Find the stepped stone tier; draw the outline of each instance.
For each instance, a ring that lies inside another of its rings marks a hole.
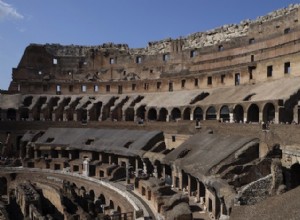
[[[12,79],[8,91],[0,91],[0,196],[0,211],[4,219],[136,219],[241,219],[296,219],[300,214],[297,208],[300,194],[300,138],[299,134],[300,104],[300,4],[294,4],[253,20],[247,20],[178,38],[151,42],[144,48],[130,48],[125,44],[107,43],[95,46],[48,44],[30,44],[26,49],[17,67],[12,69]],[[281,209],[278,204],[292,204]]]

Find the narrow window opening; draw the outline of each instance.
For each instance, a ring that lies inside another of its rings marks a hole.
[[[86,92],[86,88],[87,90],[86,85],[82,85],[81,87],[81,91],[84,92]]]
[[[176,142],[176,136],[174,135],[172,135],[172,142]]]
[[[136,84],[132,84],[132,91],[135,91],[136,89]]]
[[[149,88],[149,83],[144,83],[144,90],[148,90]]]
[[[136,57],[136,63],[138,64],[142,63],[142,58],[140,57]]]
[[[150,69],[150,73],[153,73],[153,69]]]
[[[56,58],[53,59],[53,64],[56,65],[57,65],[58,62]]]
[[[69,85],[69,92],[73,92],[73,85]]]
[[[235,85],[240,85],[240,73],[236,73],[235,76]]]
[[[118,94],[122,94],[122,89],[123,91],[122,86],[122,85],[118,85]]]
[[[126,71],[123,71],[123,76],[127,75],[126,74]]]
[[[254,68],[253,67],[249,67],[248,69],[249,75],[249,80],[252,80],[253,78],[253,70]]]
[[[172,92],[173,90],[173,82],[169,82],[169,91]]]
[[[254,62],[254,55],[251,55],[251,62]]]
[[[207,78],[207,85],[212,85],[212,78],[213,77],[209,76]]]
[[[163,54],[163,61],[165,61],[165,62],[169,60],[170,59],[170,55],[168,54]]]
[[[250,40],[249,38],[249,44],[254,44],[255,42],[255,38],[251,38]]]
[[[285,64],[284,62],[284,73],[286,74],[290,74],[291,71],[290,62],[286,62]]]
[[[192,50],[190,53],[190,57],[192,58],[197,56],[198,54],[196,50]]]
[[[99,86],[98,85],[94,85],[94,92],[98,92],[99,90]]]
[[[110,58],[110,62],[109,60],[110,64],[114,64],[115,63],[115,59],[114,58]]]
[[[56,85],[56,93],[59,94],[60,94],[61,90],[61,86],[60,85]]]
[[[110,85],[106,85],[106,92],[110,92]]]
[[[195,79],[194,80],[194,86],[197,87],[198,87],[198,84],[199,82],[197,78]]]
[[[221,77],[221,83],[224,84],[225,82],[225,74],[222,74]]]
[[[267,66],[267,77],[272,77],[273,71],[273,66]]]
[[[185,86],[186,80],[182,80],[181,83],[181,88],[185,88]]]
[[[161,89],[161,82],[157,82],[157,89]]]

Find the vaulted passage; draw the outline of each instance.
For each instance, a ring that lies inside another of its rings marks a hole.
[[[140,106],[137,110],[137,117],[142,118],[140,119],[145,119],[145,115],[146,111],[145,106]]]
[[[275,108],[273,104],[272,103],[268,103],[264,106],[263,113],[263,120],[265,123],[273,121],[275,118]]]
[[[172,120],[180,119],[181,117],[181,112],[178,108],[174,108],[171,113]]]
[[[163,109],[160,109],[159,114],[159,121],[166,121],[168,113],[168,112],[165,108],[161,108]]]
[[[134,108],[133,107],[129,107],[129,108],[125,110],[125,121],[134,121]]]
[[[183,120],[190,120],[191,110],[190,108],[186,108],[183,113]]]
[[[148,119],[151,120],[157,120],[157,113],[156,109],[152,108],[150,110],[149,108],[148,115]]]
[[[203,120],[203,110],[199,107],[197,107],[194,111],[194,118],[193,116],[194,120]]]
[[[17,114],[15,109],[8,109],[7,112],[7,119],[10,120],[16,120],[16,116]]]
[[[251,105],[248,110],[247,115],[247,121],[250,122],[259,122],[259,109],[257,105],[255,104],[251,104]]]
[[[230,120],[230,116],[229,112],[230,114],[228,106],[227,107],[226,105],[222,107],[220,111],[220,119],[222,119],[222,121],[228,121]]]
[[[217,115],[215,107],[212,106],[208,108],[206,114],[206,120],[215,120],[217,117]]]
[[[244,110],[242,106],[240,105],[236,105],[233,111],[234,115],[234,121],[240,123],[238,122],[243,122],[244,120]]]

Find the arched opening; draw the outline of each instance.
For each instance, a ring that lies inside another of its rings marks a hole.
[[[185,109],[183,113],[183,120],[190,120],[191,110],[189,107]]]
[[[111,116],[113,120],[122,121],[122,106],[119,106],[117,107],[112,111]]]
[[[171,112],[172,121],[173,120],[181,119],[181,112],[178,108],[174,108]]]
[[[114,209],[114,203],[111,199],[110,201],[109,206],[110,209]]]
[[[0,195],[7,195],[7,179],[5,177],[1,177],[0,180]]]
[[[264,106],[263,113],[263,121],[266,123],[274,121],[275,117],[275,108],[273,104],[272,103],[268,103]]]
[[[248,107],[247,117],[247,121],[250,122],[259,122],[259,107],[255,104],[251,104],[249,108]]]
[[[285,171],[284,180],[285,178],[285,183],[287,187],[288,190],[295,188],[300,185],[300,164],[298,163],[296,163],[292,165],[291,168]]]
[[[95,195],[94,190],[90,190],[89,195],[90,198],[93,202],[95,199]]]
[[[29,112],[28,108],[21,108],[20,111],[20,119],[23,120],[27,120],[29,117]]]
[[[194,111],[194,118],[193,116],[194,120],[203,120],[203,111],[200,107],[196,107],[196,109]]]
[[[17,114],[15,109],[11,109],[11,108],[7,110],[7,119],[10,120],[16,120],[16,116]]]
[[[157,120],[157,113],[156,109],[152,108],[150,110],[149,108],[148,115],[148,120]]]
[[[226,121],[230,121],[230,113],[229,109],[227,105],[223,106],[222,107],[220,110],[220,119],[225,122]]]
[[[125,121],[134,121],[134,108],[132,107],[130,107],[126,109],[125,112]]]
[[[95,103],[91,109],[89,111],[90,121],[98,121],[101,113],[102,103],[103,102],[98,102],[96,103]]]
[[[159,112],[159,121],[166,121],[168,113],[168,112],[165,108],[161,108]]]
[[[136,112],[137,116],[138,117],[142,119],[145,119],[145,114],[146,110],[144,105],[142,106],[140,106],[137,110],[137,114]]]
[[[104,195],[102,194],[100,194],[100,197],[99,195],[98,200],[100,200],[100,202],[102,205],[106,205],[106,199]]]
[[[238,123],[243,122],[244,122],[244,111],[242,106],[240,105],[236,105],[233,111],[234,115],[234,121]]]
[[[207,109],[206,114],[206,120],[214,120],[218,117],[217,116],[216,110],[214,106],[211,106]]]

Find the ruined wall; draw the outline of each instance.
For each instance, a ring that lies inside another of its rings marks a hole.
[[[131,49],[125,44],[117,44],[109,43],[97,46],[78,46],[74,45],[66,46],[54,44],[38,45],[32,44],[27,47],[17,68],[13,69],[13,80],[10,86],[10,91],[26,93],[67,94],[126,93],[167,91],[217,87],[234,86],[236,82],[235,74],[240,73],[239,83],[244,84],[275,79],[283,77],[283,67],[284,63],[290,63],[292,70],[288,75],[298,76],[300,68],[299,56],[293,55],[299,51],[299,18],[298,5],[292,5],[287,8],[278,10],[253,21],[247,20],[235,25],[227,25],[205,32],[196,33],[184,38],[170,39],[154,42],[150,42],[146,48]],[[266,77],[266,67],[273,65],[274,72],[271,78]],[[212,77],[212,83],[208,84],[207,77]],[[184,86],[182,80],[187,80]],[[173,84],[171,89],[169,83]]]

